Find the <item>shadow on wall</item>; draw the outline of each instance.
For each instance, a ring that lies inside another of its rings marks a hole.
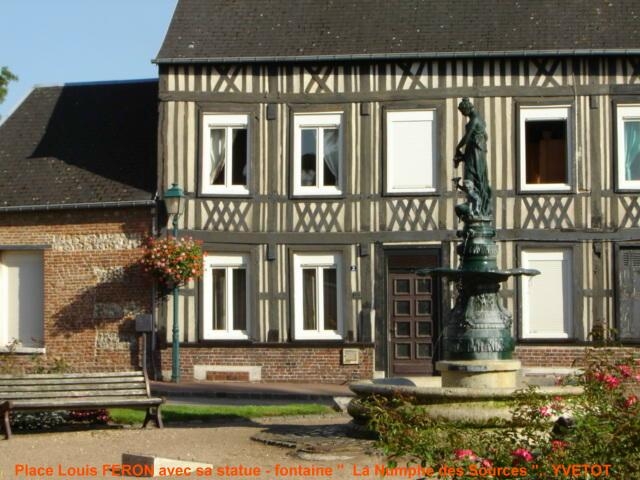
[[[83,289],[80,294],[69,292],[70,297],[61,296],[55,300],[61,304],[53,314],[53,323],[50,329],[45,329],[47,351],[54,357],[62,357],[69,365],[71,370],[94,370],[134,369],[140,366],[140,353],[139,336],[135,328],[135,319],[138,314],[151,312],[151,282],[140,266],[133,264],[126,267],[91,267],[86,274],[92,276],[95,284]],[[65,282],[59,278],[57,282]]]

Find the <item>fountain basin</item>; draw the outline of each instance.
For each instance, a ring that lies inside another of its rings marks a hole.
[[[454,387],[442,386],[440,377],[396,377],[392,378],[367,380],[350,383],[349,388],[358,396],[348,405],[348,411],[357,423],[367,421],[361,401],[372,396],[381,396],[389,398],[400,395],[415,404],[423,406],[427,414],[435,418],[451,421],[463,421],[471,423],[483,423],[488,420],[497,418],[507,420],[511,420],[510,405],[516,394],[522,387],[501,388],[497,387]],[[583,391],[582,387],[568,386],[542,386],[536,390],[537,395],[546,398],[574,396],[581,395]]]

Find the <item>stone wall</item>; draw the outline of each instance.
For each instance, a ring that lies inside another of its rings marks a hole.
[[[44,353],[36,356],[36,362],[42,365],[52,365],[56,360],[67,365],[71,371],[105,371],[138,368],[139,351],[134,320],[137,314],[152,312],[152,296],[151,283],[136,263],[141,256],[141,241],[151,233],[152,213],[149,208],[125,208],[63,211],[0,213],[0,251],[28,247],[42,250],[44,271]],[[17,355],[21,364],[30,365],[35,362],[31,355]]]

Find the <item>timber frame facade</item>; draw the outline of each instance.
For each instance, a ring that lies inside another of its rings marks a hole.
[[[438,253],[442,265],[454,265],[457,221],[453,208],[460,200],[450,180],[457,175],[451,160],[464,127],[456,108],[461,97],[470,96],[488,125],[489,173],[493,188],[499,262],[503,268],[522,266],[521,249],[558,246],[572,251],[571,335],[565,339],[525,339],[522,330],[522,306],[518,299],[519,286],[512,279],[501,292],[506,306],[514,315],[514,333],[519,342],[517,350],[527,366],[554,365],[538,361],[537,350],[553,347],[560,355],[541,355],[567,367],[574,356],[559,348],[586,343],[594,326],[603,324],[610,328],[625,328],[616,301],[621,294],[619,281],[624,252],[640,248],[640,207],[637,192],[621,191],[616,184],[615,112],[618,104],[640,104],[640,58],[612,56],[589,57],[470,59],[390,62],[182,65],[160,65],[161,191],[173,183],[181,184],[190,197],[180,223],[181,233],[201,239],[207,252],[234,252],[248,255],[251,264],[250,335],[243,346],[295,346],[292,321],[293,307],[291,261],[292,252],[341,251],[344,260],[343,282],[344,348],[368,349],[375,345],[375,370],[389,372],[387,282],[387,257],[395,251],[427,249]],[[518,110],[522,105],[568,105],[570,114],[570,190],[524,192],[519,182],[518,145]],[[292,194],[293,114],[300,112],[341,112],[344,119],[344,190],[338,197],[303,198]],[[435,111],[436,187],[433,193],[405,195],[385,192],[385,115],[393,110],[429,109]],[[239,197],[200,195],[201,127],[205,113],[245,112],[250,118],[250,193]],[[181,316],[184,347],[224,348],[234,341],[208,342],[202,339],[202,286],[197,283],[182,291]],[[443,284],[438,305],[433,306],[441,319],[447,314],[450,294]],[[639,337],[637,311],[633,317],[631,341]],[[169,318],[165,331],[172,331]]]
[[[640,54],[621,49],[494,52],[385,55],[313,57],[204,55],[185,58],[167,53],[178,42],[170,34],[159,56],[160,141],[159,192],[176,183],[187,191],[186,211],[180,218],[180,233],[201,240],[213,270],[210,276],[181,290],[180,317],[182,376],[200,379],[287,380],[339,382],[376,375],[431,374],[439,354],[438,336],[454,299],[450,286],[416,278],[412,269],[427,266],[455,266],[458,222],[453,207],[462,200],[451,179],[460,175],[452,166],[456,144],[464,133],[464,119],[456,110],[461,97],[469,97],[488,124],[488,159],[500,268],[531,267],[544,271],[534,284],[512,279],[500,290],[504,304],[512,314],[517,357],[529,368],[570,367],[598,332],[611,332],[631,349],[640,338],[640,199],[640,175],[622,160],[624,121],[640,119]],[[244,307],[226,297],[225,309],[243,316],[237,326],[213,325],[222,311],[217,304],[231,292],[246,291]],[[413,188],[401,154],[414,148],[428,153],[429,171],[414,163],[418,186]],[[164,371],[170,370],[171,300],[159,314],[166,342],[159,352]],[[325,159],[313,165],[315,191],[304,178],[305,134],[316,141],[312,157]],[[427,125],[428,142],[423,144],[397,123],[395,119]],[[530,150],[544,143],[557,161],[535,154],[552,172],[530,164]],[[240,150],[221,148],[224,134],[229,147],[237,129],[244,131]],[[220,165],[235,172],[218,177]],[[233,191],[234,179],[237,174],[243,188]],[[318,323],[305,323],[310,311]],[[237,166],[231,156],[247,158]],[[245,271],[234,284],[237,269]],[[337,312],[329,319],[326,309]]]

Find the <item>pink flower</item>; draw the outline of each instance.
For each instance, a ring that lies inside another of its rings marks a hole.
[[[625,400],[624,405],[626,408],[630,408],[636,404],[637,404],[638,400],[638,397],[635,395],[631,395]]]
[[[519,448],[512,452],[512,456],[514,456],[516,461],[524,460],[525,462],[529,462],[533,461],[534,458],[532,454],[527,450],[523,448]]]
[[[490,468],[494,465],[493,464],[491,460],[487,459],[482,459],[482,461],[480,463],[481,467]]]
[[[548,406],[543,406],[538,409],[539,414],[543,417],[547,417],[552,416],[552,409]]]
[[[605,383],[607,388],[612,389],[614,389],[620,385],[621,381],[619,378],[614,376],[610,374],[606,374],[603,378],[603,382]]]
[[[472,461],[474,461],[478,459],[477,455],[471,450],[467,449],[459,449],[454,452],[456,460],[457,459],[468,459]]]
[[[622,376],[626,378],[631,377],[631,376],[633,372],[630,366],[626,365],[618,365],[617,367],[618,371],[622,374]]]
[[[568,443],[562,440],[552,440],[551,445],[553,451],[556,451],[564,449],[568,444]]]

